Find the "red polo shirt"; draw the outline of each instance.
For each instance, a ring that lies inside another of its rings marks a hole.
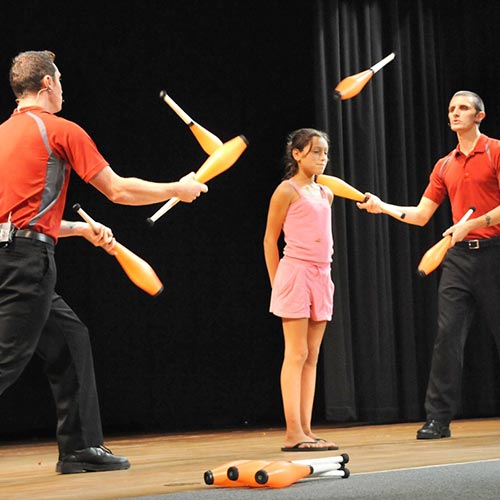
[[[472,152],[467,157],[462,153],[459,146],[445,157],[440,159],[435,165],[431,174],[429,183],[423,195],[438,204],[442,203],[447,195],[451,205],[454,224],[458,222],[471,206],[477,208],[470,219],[484,216],[488,212],[500,204],[500,141],[481,134]],[[465,239],[481,239],[494,237],[500,235],[500,224],[471,231]]]
[[[57,116],[36,106],[14,111],[10,118],[0,125],[0,222],[6,222],[11,212],[14,225],[20,229],[32,229],[46,234],[57,240],[59,229],[63,214],[70,175],[72,168],[86,182],[108,165],[87,133],[75,123]]]

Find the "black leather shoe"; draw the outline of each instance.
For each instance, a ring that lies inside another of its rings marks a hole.
[[[423,426],[422,428],[417,431],[417,439],[432,439],[447,438],[451,436],[451,434],[448,423],[441,422],[437,420],[428,420]]]
[[[69,474],[73,473],[106,471],[121,470],[128,469],[130,466],[129,460],[125,457],[113,455],[111,451],[103,446],[91,447],[69,453],[59,458],[56,467],[56,472],[63,474]]]

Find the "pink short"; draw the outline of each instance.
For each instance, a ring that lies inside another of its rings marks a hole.
[[[270,312],[282,318],[310,318],[315,321],[330,321],[333,313],[333,306],[334,284],[331,278],[330,264],[319,264],[292,258],[285,256],[280,260],[274,281],[271,295]]]

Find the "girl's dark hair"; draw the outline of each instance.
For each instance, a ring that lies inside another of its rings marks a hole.
[[[287,140],[284,157],[283,156],[284,170],[285,170],[283,179],[288,179],[294,176],[298,170],[298,164],[293,157],[292,150],[297,149],[302,152],[308,145],[310,148],[313,137],[319,137],[324,139],[329,145],[329,138],[326,132],[311,128],[303,128],[293,131],[288,135]]]
[[[36,93],[41,89],[43,78],[47,75],[54,77],[56,70],[54,64],[55,54],[49,51],[26,51],[19,54],[13,59],[9,74],[10,84],[13,92],[17,98],[23,97],[27,94]]]

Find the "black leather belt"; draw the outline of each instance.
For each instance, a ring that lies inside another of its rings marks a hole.
[[[455,246],[462,248],[465,248],[471,250],[476,250],[492,246],[500,246],[500,237],[493,237],[495,238],[482,239],[468,240],[464,240],[456,243]]]
[[[55,242],[54,242],[53,238],[45,234],[36,231],[30,230],[22,229],[16,231],[14,237],[16,238],[21,237],[19,238],[24,238],[36,240],[54,246]]]

